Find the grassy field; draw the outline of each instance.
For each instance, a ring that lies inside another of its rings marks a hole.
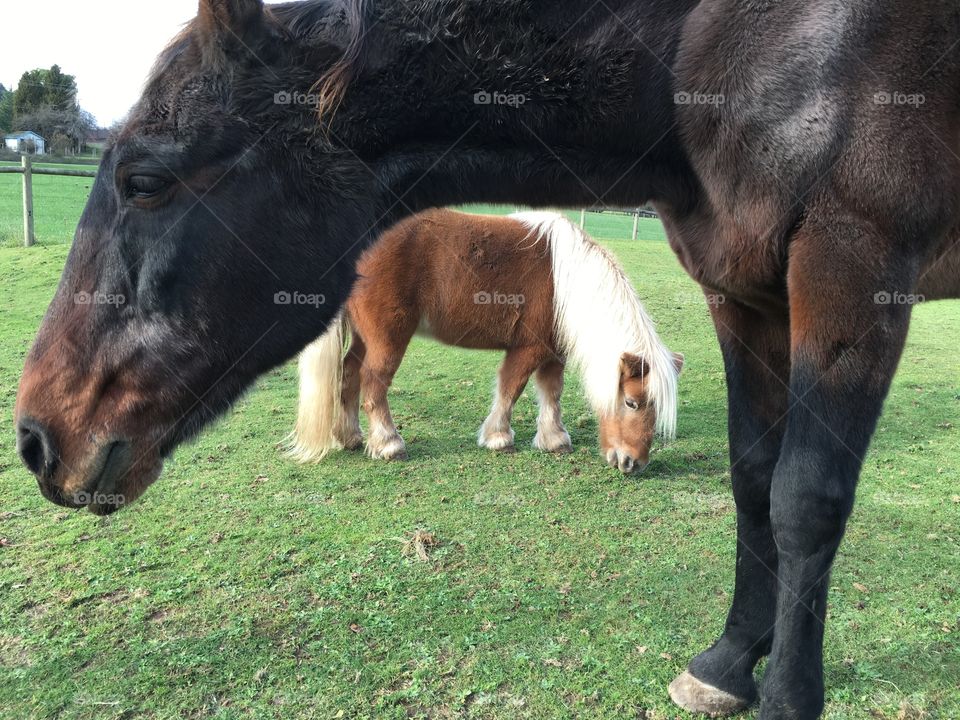
[[[76,224],[90,191],[94,178],[85,178],[35,175],[33,179],[35,234],[38,245],[62,244],[72,239]],[[23,244],[23,228],[21,176],[14,174],[0,174],[0,248],[16,247]],[[45,167],[76,170],[86,170],[95,168],[76,164],[59,164],[37,163],[38,167]],[[13,162],[0,162],[4,166],[15,166]]]
[[[343,453],[318,466],[294,466],[276,448],[294,420],[295,374],[291,365],[269,374],[222,422],[176,454],[162,478],[137,505],[106,520],[48,505],[15,457],[12,430],[0,432],[0,712],[2,718],[565,718],[686,718],[667,700],[666,684],[719,633],[732,591],[735,535],[726,456],[724,375],[706,308],[668,250],[657,222],[644,220],[640,242],[626,241],[631,221],[606,216],[598,233],[627,267],[669,344],[687,355],[678,440],[658,450],[643,477],[627,479],[601,465],[596,449],[596,425],[572,378],[565,396],[565,414],[578,452],[567,457],[545,457],[530,450],[535,409],[530,390],[517,408],[518,454],[499,456],[475,447],[474,432],[486,413],[498,354],[465,352],[415,340],[392,394],[393,409],[410,448],[409,463],[384,465]],[[900,720],[960,718],[960,358],[960,303],[919,306],[906,355],[864,471],[858,504],[832,578],[826,653],[827,719]],[[22,360],[56,282],[88,183],[38,177],[37,222],[42,244],[32,249],[0,248],[0,417],[10,419]],[[0,228],[18,226],[16,185],[0,175]],[[425,563],[406,551],[415,530],[431,532],[438,542]]]

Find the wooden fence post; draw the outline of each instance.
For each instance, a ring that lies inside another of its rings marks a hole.
[[[639,209],[634,212],[633,223],[632,238],[635,242],[638,237],[639,222],[640,214]]]
[[[22,155],[22,170],[24,230],[24,244],[27,248],[35,244],[32,184],[32,161],[29,154]]]

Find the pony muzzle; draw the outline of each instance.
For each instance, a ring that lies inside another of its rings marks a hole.
[[[619,470],[625,475],[642,473],[649,464],[649,460],[642,460],[632,457],[629,453],[611,447],[606,453],[606,460],[609,466]]]

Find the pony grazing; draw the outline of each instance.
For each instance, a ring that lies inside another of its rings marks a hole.
[[[545,212],[518,213],[507,218],[433,210],[408,219],[386,233],[358,262],[359,279],[338,322],[300,355],[300,407],[291,452],[300,461],[318,460],[337,448],[356,449],[364,443],[358,415],[361,393],[369,423],[368,453],[371,457],[390,460],[406,458],[406,448],[391,416],[386,394],[413,335],[421,333],[449,345],[473,349],[499,349],[508,351],[499,372],[492,409],[477,435],[480,446],[499,451],[513,450],[512,410],[533,374],[540,404],[534,447],[547,452],[571,452],[571,440],[562,422],[560,405],[565,365],[569,362],[580,371],[588,400],[599,419],[601,453],[610,465],[628,474],[646,468],[655,432],[672,439],[676,429],[677,379],[684,360],[667,349],[622,269],[613,257],[563,216]],[[352,343],[344,356],[344,337],[352,330]]]

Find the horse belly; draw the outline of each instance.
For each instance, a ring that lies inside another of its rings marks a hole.
[[[754,223],[723,221],[704,213],[696,213],[677,218],[669,209],[658,208],[671,246],[686,271],[718,302],[736,300],[755,307],[785,308],[785,282],[786,264],[784,254],[787,231],[768,214],[756,207]]]
[[[938,249],[932,255],[931,259],[921,273],[917,291],[926,300],[949,299],[960,299],[960,227],[944,239]]]
[[[470,349],[505,350],[523,343],[522,336],[526,334],[528,326],[524,310],[520,305],[495,305],[484,300],[486,291],[478,291],[469,296],[469,302],[461,301],[468,298],[448,299],[443,301],[443,307],[428,312],[421,321],[420,325],[426,335],[444,344]],[[512,294],[503,293],[501,297],[511,297]],[[480,301],[475,300],[479,295]]]

